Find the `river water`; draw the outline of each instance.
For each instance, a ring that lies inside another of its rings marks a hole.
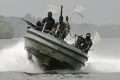
[[[119,80],[120,78],[120,42],[119,44],[120,39],[118,38],[115,39],[107,38],[102,39],[100,43],[93,48],[91,50],[89,53],[89,59],[86,64],[86,65],[83,69],[73,73],[65,71],[60,70],[58,74],[44,74],[42,70],[43,69],[40,69],[34,56],[33,61],[29,60],[27,57],[27,52],[24,48],[24,39],[22,38],[16,38],[12,39],[0,39],[0,80],[102,80]]]

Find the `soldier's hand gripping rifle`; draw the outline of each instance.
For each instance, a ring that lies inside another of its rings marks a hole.
[[[22,18],[22,20],[28,24],[30,26],[26,28],[30,28],[31,27],[35,29],[36,27],[37,26],[32,23]]]
[[[55,33],[56,35],[59,30],[59,28],[62,24],[63,19],[62,21],[63,17],[62,14],[63,4],[61,7],[61,13],[59,18],[60,22],[60,25],[58,25],[56,30]]]

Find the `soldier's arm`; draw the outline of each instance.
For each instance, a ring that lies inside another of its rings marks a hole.
[[[87,48],[86,48],[81,51],[85,51],[90,49],[90,45],[88,45]]]
[[[42,21],[43,25],[46,21],[46,18],[45,17]]]
[[[57,27],[59,23],[57,23],[59,22],[55,23],[54,28],[58,28]]]
[[[53,28],[55,25],[55,20],[53,18],[52,23]]]
[[[55,26],[55,19],[53,22]]]
[[[91,47],[93,43],[92,44],[92,40],[90,40],[89,46]]]

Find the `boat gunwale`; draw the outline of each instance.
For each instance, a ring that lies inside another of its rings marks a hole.
[[[82,54],[82,51],[80,50],[78,51],[79,50],[73,47],[66,43],[67,45],[69,45],[69,47],[66,47],[67,46],[62,45],[57,42],[55,42],[43,36],[39,35],[41,32],[38,33],[37,32],[34,32],[28,29],[27,32],[33,34],[41,38],[60,46],[65,48],[73,52],[74,52],[84,57],[84,58],[88,59],[87,53],[86,55],[85,54]],[[53,36],[50,36],[53,37]],[[35,31],[35,30],[34,30]],[[36,31],[37,31],[37,30]],[[45,34],[45,33],[44,33]],[[46,34],[47,35],[47,34]],[[54,38],[55,38],[55,37]],[[57,39],[57,38],[56,38]],[[72,47],[72,48],[71,48]],[[73,49],[72,48],[73,48]],[[74,50],[75,49],[75,50]],[[77,51],[76,50],[77,50]],[[79,52],[80,51],[80,52]]]
[[[33,41],[43,45],[49,47],[49,48],[54,50],[58,52],[67,56],[73,59],[78,62],[83,63],[81,64],[85,65],[85,63],[79,60],[68,55],[63,52],[59,51],[61,50],[57,50],[53,48],[52,48],[49,46],[36,40],[32,38],[28,37],[25,37],[25,38]]]

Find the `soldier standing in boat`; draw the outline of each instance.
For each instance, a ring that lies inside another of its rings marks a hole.
[[[64,37],[63,32],[66,26],[66,25],[63,21],[63,17],[61,15],[59,18],[59,23],[58,21],[55,25],[55,30],[56,28],[55,33],[56,36],[61,38],[64,39]]]
[[[69,19],[67,15],[66,18],[66,24],[65,22],[66,26],[62,34],[62,35],[65,39],[66,37],[70,32],[70,25],[68,21]]]
[[[55,21],[52,17],[52,12],[48,12],[48,17],[44,18],[42,21],[43,25],[44,23],[43,32],[50,33],[48,32],[52,31],[53,26],[54,28],[55,22]]]
[[[61,6],[61,13],[59,18],[59,22],[56,23],[54,28],[55,32],[54,30],[55,37],[56,36],[63,39],[64,41],[64,37],[65,39],[70,30],[70,26],[68,22],[68,15],[66,18],[66,22],[67,20],[66,24],[64,21],[63,23],[63,19],[62,12],[63,6]]]

